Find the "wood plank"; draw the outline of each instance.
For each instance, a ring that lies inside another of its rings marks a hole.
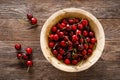
[[[100,80],[118,80],[120,79],[119,75],[120,71],[120,63],[119,65],[120,53],[119,55],[120,51],[119,49],[120,47],[120,41],[116,42],[117,41],[106,41],[105,49],[104,50],[103,54],[98,62],[93,66],[89,69],[85,71],[77,73],[71,73],[63,72],[55,68],[49,63],[48,62],[44,57],[40,49],[39,45],[39,41],[0,41],[0,72],[0,79],[3,80],[11,80],[17,79],[18,80],[62,80],[78,80],[76,79],[85,80],[89,80],[87,79],[94,80],[98,80],[98,75]],[[14,47],[13,47],[15,43],[21,43],[23,46],[23,48],[28,47],[32,47],[34,51],[33,56],[34,66],[32,68],[30,73],[27,73],[26,71],[26,67],[22,67],[20,66],[18,60],[14,57],[16,57],[16,55]]]
[[[22,50],[23,53],[25,53],[25,49],[26,47],[30,47],[33,48],[33,53],[34,51],[33,59],[34,57],[36,61],[39,60],[45,60],[45,59],[43,55],[41,50],[39,41],[0,41],[0,46],[1,44],[0,49],[0,53],[1,51],[0,56],[0,60],[6,60],[4,61],[11,59],[15,59],[16,51],[14,48],[14,44],[19,43],[21,44],[23,49]],[[106,41],[105,47],[102,57],[101,56],[100,61],[119,61],[120,57],[120,53],[119,55],[120,51],[119,49],[120,47],[120,41]]]
[[[45,21],[45,18],[43,21],[42,19],[38,20],[38,24],[39,26],[35,28],[29,29],[31,26],[26,19],[0,19],[0,38],[1,36],[0,40],[3,41],[17,41],[15,40],[22,41],[39,41],[40,39],[40,32],[43,25]],[[120,40],[119,37],[120,39],[120,19],[99,19],[101,23],[103,26],[105,32],[106,40]]]
[[[112,0],[107,1],[101,0],[95,0],[90,2],[92,3],[88,3],[91,1],[85,0],[69,0],[71,1],[67,0],[58,0],[60,1],[52,0],[43,0],[45,1],[40,0],[30,1],[28,0],[24,1],[20,1],[19,5],[18,2],[14,0],[12,1],[8,1],[8,0],[6,1],[1,1],[0,6],[0,18],[2,19],[6,19],[10,18],[13,19],[18,18],[16,19],[21,18],[25,18],[26,13],[31,12],[37,17],[41,19],[47,18],[55,12],[61,9],[66,8],[72,7],[81,8],[90,12],[96,16],[98,18],[120,18],[120,7],[119,9],[120,5],[119,6],[120,2],[119,0],[114,0],[116,1]]]

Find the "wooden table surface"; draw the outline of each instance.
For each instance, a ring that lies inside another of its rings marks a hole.
[[[120,0],[0,0],[0,80],[120,80]],[[81,72],[75,73],[69,73],[61,71],[53,67],[44,57],[40,47],[40,32],[42,27],[44,23],[47,19],[50,16],[55,12],[61,9],[65,8],[69,8],[70,7],[74,7],[83,9],[89,12],[90,12],[97,17],[103,26],[105,33],[105,37],[106,41],[105,44],[105,48],[101,57],[97,63],[87,70]],[[33,56],[34,65],[31,69],[30,73],[26,73],[26,68],[20,66],[18,61],[16,58],[16,52],[14,48],[14,43],[18,43],[22,44],[23,49],[27,47],[32,47],[34,51]],[[31,25],[27,22],[26,14],[29,12],[33,13],[34,16],[38,18],[38,24],[39,26],[35,28],[29,29]]]

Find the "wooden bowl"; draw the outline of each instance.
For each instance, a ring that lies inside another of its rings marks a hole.
[[[68,9],[64,9],[56,12],[51,16],[49,17],[43,26],[41,31],[40,40],[40,44],[43,54],[48,61],[55,67],[63,71],[70,72],[77,72],[85,70],[89,68],[94,64],[97,62],[101,55],[104,48],[105,42],[105,37],[104,32],[102,26],[95,16],[94,16],[88,12],[81,9],[73,8],[66,8]],[[77,65],[67,65],[61,62],[55,58],[51,52],[50,48],[48,46],[48,39],[49,33],[53,25],[54,25],[62,19],[64,18],[68,18],[66,17],[74,17],[83,18],[88,20],[90,25],[91,25],[92,30],[95,32],[95,35],[97,39],[97,42],[95,50],[94,50],[92,55],[86,60],[81,63],[80,63]]]

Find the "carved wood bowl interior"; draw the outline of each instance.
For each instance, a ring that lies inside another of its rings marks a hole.
[[[104,31],[102,26],[95,16],[94,16],[90,13],[84,10],[75,8],[65,8],[67,9],[60,10],[56,12],[47,19],[47,20],[44,24],[41,31],[40,38],[40,44],[43,54],[48,61],[55,67],[60,70],[68,72],[77,72],[85,70],[89,68],[98,61],[98,60],[102,54],[102,52],[104,48],[105,42],[105,38]],[[53,25],[54,25],[60,21],[61,19],[66,18],[68,17],[72,17],[83,18],[88,20],[90,25],[92,29],[95,33],[95,36],[97,40],[97,42],[95,50],[94,50],[92,55],[86,60],[81,63],[78,63],[78,65],[67,65],[56,59],[52,53],[51,52],[50,48],[48,46],[48,36],[51,29]]]

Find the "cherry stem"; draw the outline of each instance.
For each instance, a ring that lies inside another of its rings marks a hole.
[[[83,19],[83,17],[80,22],[78,23],[81,23]]]
[[[28,66],[27,71],[28,73],[30,69],[30,66]]]
[[[59,43],[57,43],[56,43],[53,48],[54,50],[55,48],[58,44]]]
[[[88,44],[88,43],[85,38],[85,43]]]
[[[81,21],[73,25],[81,24],[80,23],[82,22],[83,18],[82,17]]]

